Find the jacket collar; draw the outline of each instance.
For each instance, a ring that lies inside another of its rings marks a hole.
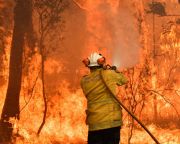
[[[98,69],[90,70],[92,74],[93,73],[99,71],[100,71],[104,68],[96,68]]]

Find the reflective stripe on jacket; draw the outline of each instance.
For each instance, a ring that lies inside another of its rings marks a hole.
[[[117,102],[114,98],[114,97],[109,91],[107,87],[107,85],[116,96],[116,89],[117,85],[122,85],[126,83],[126,78],[120,73],[118,73],[113,70],[109,70],[97,69],[89,74],[89,75],[82,78],[81,82],[81,86],[85,95],[87,99],[87,123],[89,127],[89,131],[111,128],[114,127],[121,126],[122,122],[122,113],[121,108]],[[106,86],[104,83],[102,79],[103,78],[106,83]],[[100,71],[102,71],[102,77],[101,76]]]

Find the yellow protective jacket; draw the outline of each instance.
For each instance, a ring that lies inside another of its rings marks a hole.
[[[114,97],[109,91],[107,87],[108,86],[111,91],[116,95],[116,91],[117,85],[122,85],[126,83],[127,81],[125,77],[120,73],[118,73],[113,70],[110,70],[98,69],[93,71],[88,75],[83,77],[81,81],[81,86],[85,95],[87,99],[87,123],[89,127],[89,131],[93,131],[97,130],[110,128],[114,127],[121,126],[122,122],[122,113],[120,105],[117,102],[114,98]]]

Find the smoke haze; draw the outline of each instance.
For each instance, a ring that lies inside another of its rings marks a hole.
[[[98,51],[103,54],[108,58],[108,62],[119,67],[127,67],[135,65],[138,61],[140,44],[139,41],[139,35],[137,30],[136,19],[134,15],[135,11],[133,7],[132,1],[128,0],[119,2],[120,1],[110,1],[106,0],[104,1],[87,1],[88,5],[86,13],[86,26],[88,33],[88,37],[86,45],[85,50],[87,54],[91,53],[93,51]]]
[[[131,0],[124,0],[120,1],[114,0],[101,0],[93,1],[89,0],[85,1],[81,0],[75,1],[77,2],[69,1],[70,5],[63,15],[65,22],[65,26],[63,34],[64,40],[57,43],[58,50],[53,58],[58,60],[63,66],[56,77],[56,83],[61,82],[62,78],[70,82],[71,85],[75,85],[79,84],[79,78],[84,74],[81,74],[81,70],[85,68],[82,62],[83,59],[89,56],[89,54],[96,51],[103,54],[107,59],[107,63],[115,65],[120,68],[130,67],[138,63],[139,51],[140,47],[139,38],[139,34],[137,30],[136,19],[134,15],[136,9]],[[59,76],[59,81],[57,80]]]

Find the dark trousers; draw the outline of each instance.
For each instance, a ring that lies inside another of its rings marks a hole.
[[[119,144],[120,140],[120,127],[114,127],[116,128],[102,129],[104,130],[90,131],[88,133],[88,144]]]

